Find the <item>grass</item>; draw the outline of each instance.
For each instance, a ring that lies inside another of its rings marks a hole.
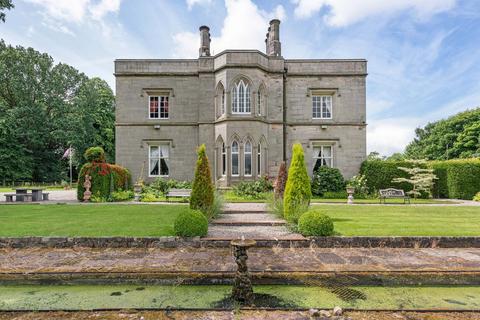
[[[411,204],[453,204],[460,203],[453,200],[447,200],[425,199],[411,199]],[[346,203],[348,199],[332,199],[318,198],[314,198],[310,201],[313,203]],[[363,204],[379,204],[380,199],[354,199],[354,203]],[[401,199],[387,199],[387,204],[403,204],[405,200]]]
[[[206,285],[202,286],[178,285],[171,286],[165,285],[8,285],[0,287],[0,310],[85,310],[108,309],[163,308],[211,308],[231,293],[231,286],[219,285]],[[361,309],[441,309],[458,310],[479,309],[480,286],[397,286],[393,287],[365,286],[348,287],[352,292],[352,297],[342,298],[330,289],[323,287],[291,285],[258,285],[253,287],[255,293],[272,295],[295,308],[311,308],[332,309],[335,305],[340,305],[345,308]]]
[[[42,236],[88,236],[92,237],[105,236],[174,236],[173,223],[177,215],[182,212],[188,210],[188,206],[180,205],[151,205],[100,204],[96,205],[1,205],[0,210],[0,237]]]
[[[334,219],[335,231],[344,236],[480,236],[480,207],[466,206],[412,206],[404,205],[382,206],[358,206],[336,205],[315,205],[314,208],[318,209]]]

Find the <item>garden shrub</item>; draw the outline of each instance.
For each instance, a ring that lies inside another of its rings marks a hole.
[[[475,196],[474,196],[472,200],[475,201],[480,202],[480,192],[477,192]]]
[[[284,216],[286,220],[292,223],[297,224],[299,216],[307,210],[312,196],[311,189],[310,180],[308,175],[304,157],[304,152],[301,144],[295,143],[293,146],[292,158],[289,170],[288,171],[288,177],[285,189],[284,198]]]
[[[143,202],[157,202],[162,200],[157,195],[157,194],[150,192],[142,192],[141,196],[140,197],[140,201]]]
[[[206,148],[204,143],[198,149],[198,159],[196,165],[195,173],[190,201],[190,208],[195,210],[199,210],[207,214],[211,208],[213,204],[214,198],[214,189],[212,181],[210,168],[208,158],[206,154]]]
[[[345,189],[341,191],[340,191],[330,192],[332,191],[326,192],[324,193],[321,198],[326,199],[347,199],[348,195]]]
[[[217,191],[215,191],[214,195],[214,199],[212,205],[209,210],[205,213],[204,213],[209,220],[217,217],[222,213],[224,204],[224,199],[221,193]]]
[[[313,195],[322,196],[326,192],[334,192],[341,191],[345,189],[345,181],[339,169],[325,166],[320,166],[313,174],[311,185],[311,190]]]
[[[301,234],[305,236],[329,236],[333,235],[334,231],[334,225],[332,219],[318,210],[310,210],[303,214],[300,218],[298,224],[298,229]]]
[[[451,160],[447,161],[447,178],[448,194],[450,198],[471,200],[480,189],[480,159],[459,159],[457,160]]]
[[[260,199],[264,198],[266,192],[272,191],[273,187],[272,183],[269,181],[267,177],[262,177],[255,181],[242,181],[233,187],[233,191],[236,196],[252,199]]]
[[[208,229],[208,220],[202,212],[195,210],[189,210],[179,214],[174,222],[174,231],[177,236],[186,237],[203,236],[207,235]]]
[[[120,191],[115,191],[111,193],[110,198],[109,200],[114,202],[127,201],[132,200],[134,197],[134,192],[131,190],[118,190]]]
[[[113,192],[122,190],[127,191],[132,189],[131,174],[127,169],[117,165],[105,163],[105,156],[102,148],[97,147],[87,149],[84,156],[88,160],[94,159],[94,160],[83,165],[80,171],[79,175],[77,193],[77,199],[83,202],[85,175],[91,176],[91,193],[98,199],[103,199],[109,201]]]
[[[174,179],[163,179],[165,178],[158,177],[155,181],[150,184],[149,187],[154,190],[158,191],[164,196],[168,193],[170,189],[191,189],[192,187],[192,183],[188,181],[178,181]]]
[[[365,176],[360,174],[354,176],[347,182],[347,186],[350,187],[354,188],[354,190],[355,198],[362,199],[364,199],[368,197],[368,193],[367,180]]]
[[[286,165],[285,161],[282,161],[280,165],[276,180],[275,181],[274,190],[274,194],[277,199],[283,199],[287,178],[287,172]]]
[[[283,199],[278,197],[271,193],[267,195],[266,199],[267,207],[268,211],[272,213],[280,218],[284,218],[284,214]]]

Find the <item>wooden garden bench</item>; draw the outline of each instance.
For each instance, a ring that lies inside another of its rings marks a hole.
[[[190,198],[192,190],[190,189],[170,189],[166,195],[166,200],[169,201],[169,198],[182,198],[186,199]]]
[[[10,194],[4,194],[5,198],[6,198],[6,202],[13,202],[13,197],[17,197],[17,201],[21,202],[25,201],[26,202],[31,202],[32,200],[32,196],[34,196],[30,193],[12,193]]]
[[[381,189],[379,190],[380,202],[381,203],[385,204],[387,198],[390,199],[403,199],[405,204],[408,202],[410,205],[410,197],[405,195],[404,191],[400,189],[388,188],[386,189]]]

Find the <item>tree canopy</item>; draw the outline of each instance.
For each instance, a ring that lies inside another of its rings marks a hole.
[[[406,147],[405,157],[415,159],[442,160],[457,158],[480,157],[480,108],[475,109],[464,111],[448,118],[427,124],[424,128],[417,128],[415,132],[416,136],[412,142]]]
[[[9,10],[13,8],[14,8],[14,6],[12,2],[12,0],[0,0],[0,20],[1,22],[5,22],[5,19],[6,15],[4,11],[5,9]]]
[[[62,63],[54,64],[52,57],[45,53],[41,53],[31,48],[13,47],[0,40],[0,178],[3,182],[7,180],[28,180],[37,182],[56,181],[66,177],[68,161],[62,161],[62,154],[71,146],[75,151],[74,164],[78,169],[84,162],[82,155],[87,148],[94,145],[102,146],[111,160],[114,154],[114,94],[106,82],[98,78],[91,79],[71,66]]]

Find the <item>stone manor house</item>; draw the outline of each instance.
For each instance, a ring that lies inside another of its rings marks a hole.
[[[202,142],[206,145],[213,176],[218,186],[228,186],[242,180],[252,180],[265,175],[275,177],[282,160],[290,161],[292,144],[299,141],[303,146],[310,175],[318,166],[330,166],[339,168],[346,179],[355,175],[366,156],[366,88],[367,62],[363,59],[286,59],[282,57],[279,33],[280,20],[271,20],[266,39],[266,54],[256,50],[226,50],[211,57],[209,27],[200,27],[199,59],[120,59],[115,61],[116,91],[116,162],[130,169],[134,180],[142,175],[147,182],[157,177],[166,177],[181,180],[192,180],[196,161],[196,149]]]

